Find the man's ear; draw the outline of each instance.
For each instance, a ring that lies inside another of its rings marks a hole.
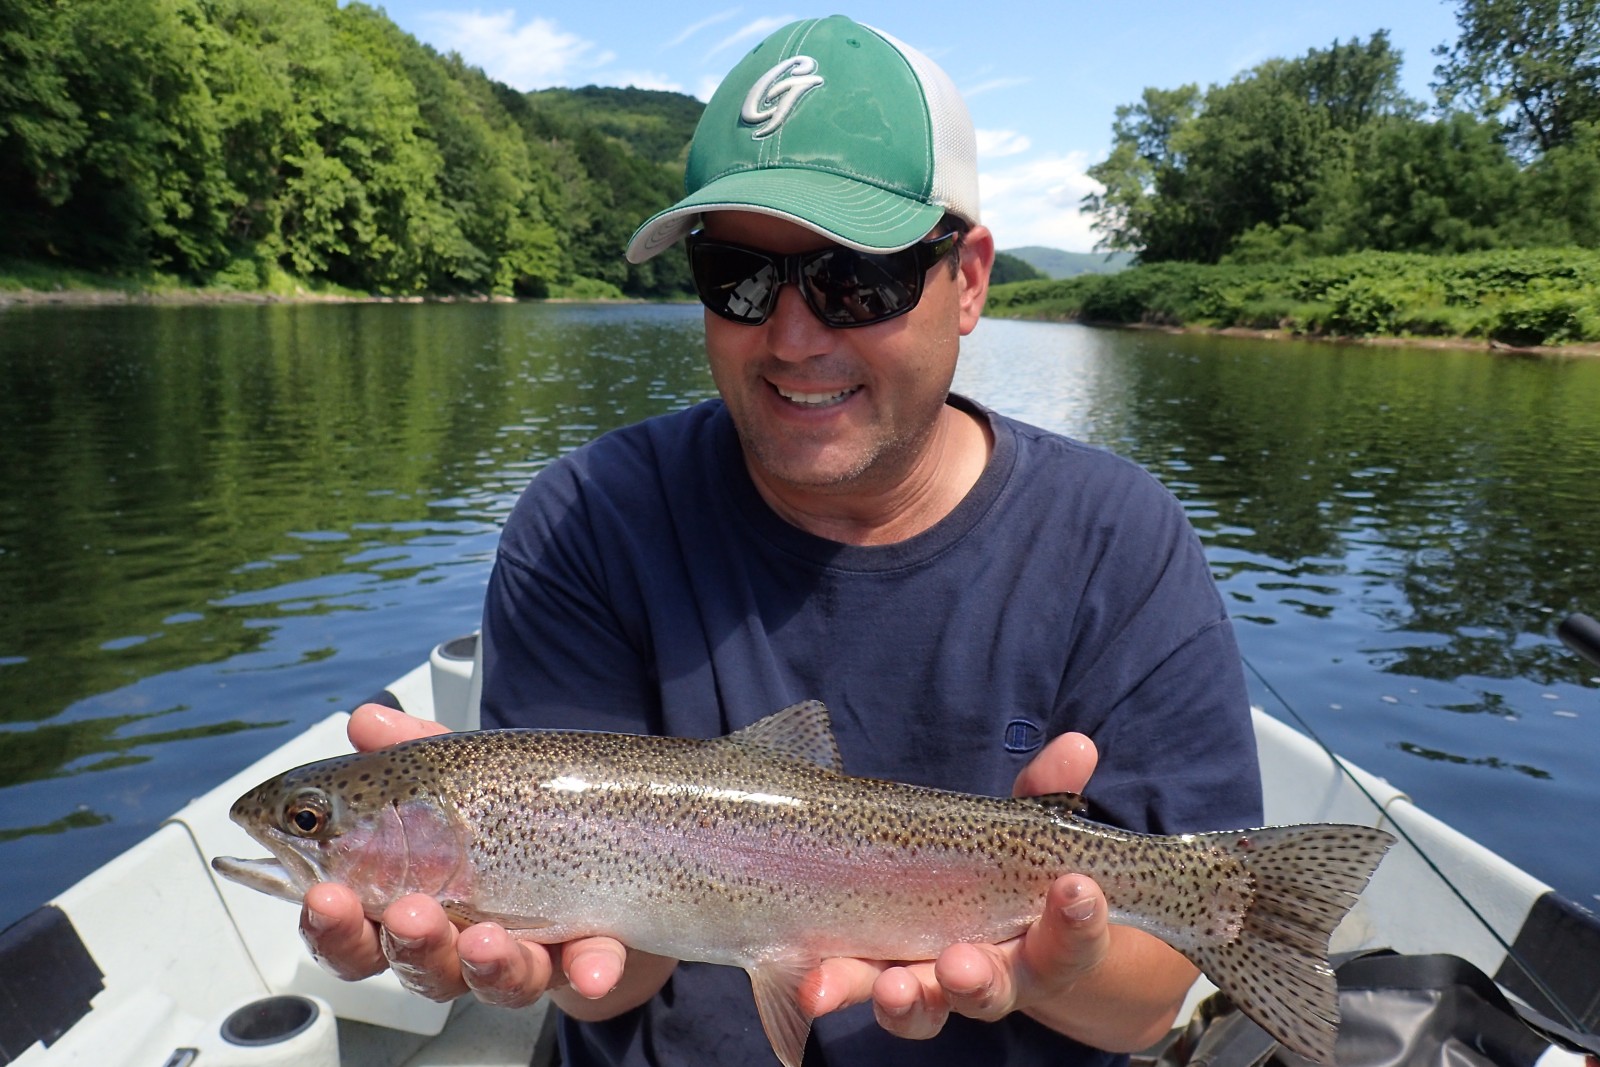
[[[960,318],[960,332],[964,337],[976,327],[986,301],[990,275],[995,257],[994,237],[986,227],[979,225],[973,227],[964,238],[959,251],[960,263],[957,281],[959,288]]]

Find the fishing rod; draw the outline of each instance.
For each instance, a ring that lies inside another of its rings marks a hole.
[[[1306,735],[1317,744],[1339,770],[1380,813],[1423,862],[1458,900],[1556,1011],[1562,1023],[1577,1034],[1589,1037],[1597,1036],[1533,968],[1529,962],[1506,940],[1448,875],[1372,793],[1351,768],[1323,739],[1293,705],[1249,659],[1241,655],[1243,662],[1273,697],[1290,715]],[[1600,667],[1600,622],[1586,615],[1575,613],[1563,621],[1558,628],[1559,637],[1573,652]]]

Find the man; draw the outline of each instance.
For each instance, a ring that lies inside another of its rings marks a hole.
[[[1090,814],[1140,831],[1177,832],[1258,824],[1260,792],[1237,649],[1197,540],[1176,502],[1145,473],[1115,457],[1004,418],[949,392],[961,339],[978,324],[995,248],[978,215],[973,127],[952,84],[926,57],[887,36],[840,17],[795,23],[770,36],[735,68],[709,103],[690,150],[686,199],[644,224],[627,251],[638,262],[685,238],[704,305],[708,357],[721,399],[607,435],[550,466],[532,483],[507,524],[485,605],[484,725],[578,727],[707,737],[729,732],[802,698],[827,703],[849,771],[980,793],[1079,791],[1094,771]],[[1065,876],[1051,888],[1041,920],[1004,946],[953,946],[932,962],[829,959],[804,987],[806,1013],[818,1016],[807,1062],[1113,1063],[1164,1034],[1196,972],[1178,953],[1147,935],[1108,923],[1104,896],[1089,878]],[[456,933],[434,901],[407,897],[373,926],[344,887],[323,885],[308,894],[301,926],[315,953],[335,972],[353,979],[391,965],[410,988],[440,999],[471,991],[493,1004],[524,1005],[548,992],[563,1010],[562,1047],[567,1064],[770,1063],[744,974],[632,952],[606,937],[547,947],[518,942],[490,923]],[[351,721],[356,746],[371,748],[434,728],[370,706]]]

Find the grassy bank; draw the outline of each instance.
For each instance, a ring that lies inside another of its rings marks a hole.
[[[297,301],[360,301],[479,300],[504,299],[485,294],[450,293],[409,297],[387,297],[311,279],[298,278],[275,267],[263,267],[252,262],[247,269],[220,272],[204,285],[156,271],[99,273],[0,256],[0,307],[9,303],[89,305],[127,303],[215,303]],[[584,300],[623,300],[624,293],[609,282],[579,277],[568,284],[550,284],[547,299]]]
[[[311,283],[275,269],[218,273],[208,285],[197,285],[179,277],[155,271],[101,273],[12,258],[0,258],[0,302],[57,303],[184,302],[264,301],[306,299],[366,299],[367,294],[324,283]]]
[[[1467,338],[1520,346],[1600,343],[1600,250],[1571,248],[1497,251],[1446,256],[1371,252],[1274,265],[1158,263],[1110,275],[1083,275],[1063,280],[1013,283],[992,290],[986,313],[1001,317],[1071,320],[1100,323],[1279,330],[1298,335],[1332,337]]]

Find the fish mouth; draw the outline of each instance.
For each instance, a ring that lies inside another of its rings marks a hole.
[[[276,897],[298,903],[313,885],[328,880],[315,861],[299,849],[300,841],[289,837],[274,828],[246,825],[246,829],[258,843],[265,846],[274,855],[258,859],[247,859],[232,857],[215,857],[212,861],[213,869],[231,880]]]
[[[233,857],[219,856],[211,860],[212,869],[230,880],[260,892],[295,903],[301,902],[311,881],[302,885],[303,872],[294,872],[277,858],[245,859]]]

